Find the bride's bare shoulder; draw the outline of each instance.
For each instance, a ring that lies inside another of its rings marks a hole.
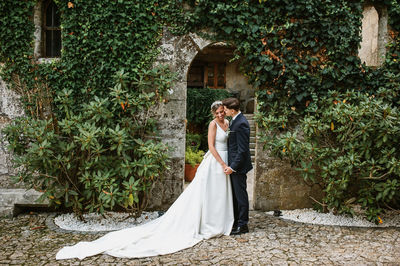
[[[209,128],[212,128],[217,126],[215,120],[212,120],[209,124]]]

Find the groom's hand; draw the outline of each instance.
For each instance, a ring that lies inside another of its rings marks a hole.
[[[225,174],[229,175],[234,172],[233,171],[229,166],[224,169]]]

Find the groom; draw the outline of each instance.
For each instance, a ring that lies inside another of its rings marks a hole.
[[[233,193],[234,222],[231,235],[237,235],[248,232],[248,220],[249,206],[247,190],[246,175],[252,168],[250,151],[249,147],[250,133],[250,129],[248,121],[240,111],[239,107],[240,105],[239,100],[235,98],[227,98],[222,101],[227,116],[231,116],[232,120],[229,127],[228,146],[228,164],[230,165],[223,170],[226,174],[230,175]]]

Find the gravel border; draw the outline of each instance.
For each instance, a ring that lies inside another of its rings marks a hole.
[[[326,226],[338,227],[361,228],[372,228],[376,229],[395,228],[400,228],[400,215],[394,212],[390,212],[381,216],[384,223],[378,225],[368,221],[364,217],[360,216],[355,216],[354,218],[344,215],[334,215],[330,213],[321,213],[311,209],[297,209],[295,210],[281,210],[281,215],[278,216],[274,215],[274,211],[265,212],[267,215],[274,216],[279,219],[282,220],[299,224],[315,225]],[[317,217],[318,219],[314,218]]]
[[[83,234],[105,234],[109,232],[111,231],[85,231],[69,230],[61,228],[57,225],[55,224],[54,219],[57,216],[63,214],[61,213],[50,213],[46,219],[46,226],[50,229],[56,232],[61,233]]]
[[[72,229],[68,229],[62,228],[58,225],[56,224],[55,219],[57,217],[61,215],[65,215],[65,213],[61,213],[53,212],[54,213],[50,213],[46,219],[46,224],[51,230],[62,233],[84,234],[105,234],[109,232],[114,231],[121,230],[121,228],[117,229],[103,230],[92,230],[88,231]],[[153,217],[153,219],[159,218],[160,216],[164,214],[164,212],[162,211],[153,212],[153,213],[157,213],[157,217]],[[152,219],[148,220],[151,221]],[[141,223],[137,224],[138,225]],[[132,225],[135,226],[137,225]]]
[[[365,229],[366,228],[380,229],[393,228],[400,228],[400,215],[393,212],[386,215],[382,215],[383,224],[377,225],[368,221],[361,217],[357,217],[353,218],[342,215],[330,216],[334,214],[326,214],[317,212],[311,209],[297,209],[295,210],[282,210],[280,216],[274,216],[274,211],[264,212],[268,215],[273,216],[278,219],[288,222],[299,224],[323,226],[336,227],[344,227]],[[46,223],[47,227],[54,231],[62,233],[85,234],[105,234],[112,231],[121,230],[117,229],[96,231],[80,231],[72,229],[70,230],[59,227],[55,222],[55,218],[64,213],[58,213],[50,213],[46,219]],[[386,218],[391,219],[397,223],[395,224],[391,224],[385,223]],[[158,219],[164,212],[158,212]],[[357,224],[356,221],[362,221],[364,224]],[[337,223],[338,219],[342,221],[342,223]],[[300,217],[301,215],[302,219],[295,219]],[[328,219],[333,217],[333,221]],[[314,218],[312,217],[318,217],[318,219]]]

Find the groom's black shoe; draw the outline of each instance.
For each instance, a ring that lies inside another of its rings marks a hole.
[[[233,226],[231,231],[230,235],[232,235],[232,232],[237,231],[237,226]]]
[[[249,230],[247,225],[242,225],[244,226],[238,226],[237,228],[233,228],[231,232],[231,235],[239,235],[244,233],[248,233],[249,231]]]

